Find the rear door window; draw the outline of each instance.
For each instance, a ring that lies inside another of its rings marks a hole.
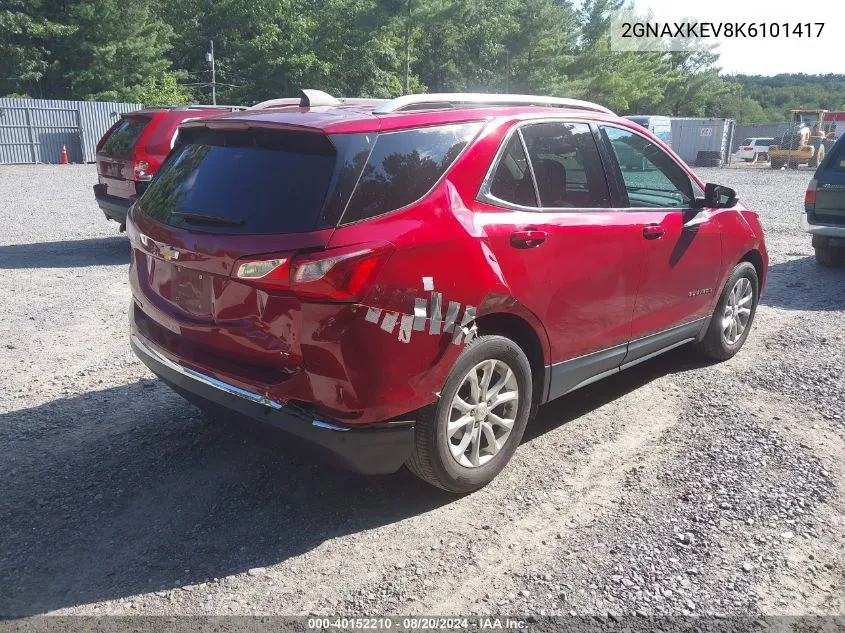
[[[142,211],[160,222],[195,231],[234,234],[265,234],[306,232],[326,227],[322,212],[336,168],[337,152],[329,138],[322,134],[301,132],[275,132],[266,130],[182,132],[182,143],[174,149],[139,202]]]
[[[109,134],[98,151],[98,153],[106,156],[123,157],[131,155],[134,146],[144,129],[150,121],[149,118],[141,116],[134,116],[130,117],[124,117],[121,121]]]
[[[606,208],[610,206],[609,194],[604,171],[600,160],[596,143],[589,125],[583,123],[550,122],[526,125],[521,130],[527,148],[531,166],[535,175],[541,208]]]
[[[523,146],[521,135],[517,132],[512,135],[507,147],[498,164],[490,185],[490,194],[499,200],[524,207],[537,207],[537,201],[535,184],[533,178]]]
[[[481,128],[481,122],[419,128],[379,134],[361,174],[356,188],[343,215],[342,224],[347,224],[387,213],[415,202],[428,193]]]

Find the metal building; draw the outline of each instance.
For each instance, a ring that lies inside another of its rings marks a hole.
[[[56,163],[60,161],[62,146],[66,146],[70,162],[95,162],[96,143],[122,113],[142,109],[142,104],[103,102],[0,98],[0,164],[17,163]]]
[[[676,118],[672,117],[672,149],[687,163],[691,165],[710,166],[717,166],[729,163],[735,132],[735,123],[734,119],[712,118]]]

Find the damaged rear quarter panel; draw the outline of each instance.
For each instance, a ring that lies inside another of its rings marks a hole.
[[[472,326],[475,317],[495,312],[510,312],[525,317],[537,328],[536,319],[514,302],[497,261],[464,201],[467,195],[474,196],[490,162],[474,153],[469,165],[456,164],[445,179],[421,201],[405,209],[338,229],[332,237],[331,248],[376,241],[388,241],[396,247],[360,306],[356,317],[341,340],[342,358],[358,403],[364,408],[361,421],[393,417],[434,402],[464,344],[466,330]],[[494,137],[489,143],[493,151],[498,145]]]

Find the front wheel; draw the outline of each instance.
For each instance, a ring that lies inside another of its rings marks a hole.
[[[510,339],[495,335],[485,335],[477,338],[462,351],[448,377],[437,402],[422,411],[415,428],[415,447],[407,466],[416,476],[433,485],[453,493],[469,493],[489,483],[508,463],[520,442],[526,426],[532,402],[532,381],[530,365],[522,349]]]
[[[704,338],[697,345],[699,351],[709,358],[720,361],[729,359],[739,351],[747,338],[755,315],[759,297],[759,279],[755,268],[750,262],[742,262],[735,267],[722,292]]]
[[[808,166],[812,168],[818,167],[819,164],[824,160],[825,154],[825,149],[823,144],[819,144],[815,149],[813,156],[808,160]]]

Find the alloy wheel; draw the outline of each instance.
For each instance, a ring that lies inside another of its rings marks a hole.
[[[518,412],[519,390],[515,374],[503,360],[489,359],[476,364],[465,376],[451,403],[446,431],[450,452],[457,463],[468,468],[477,468],[489,462],[503,448],[511,433]]]
[[[753,296],[753,290],[751,282],[747,277],[741,277],[735,284],[729,294],[722,321],[722,331],[725,342],[730,346],[734,345],[740,340],[748,325],[751,315]]]

